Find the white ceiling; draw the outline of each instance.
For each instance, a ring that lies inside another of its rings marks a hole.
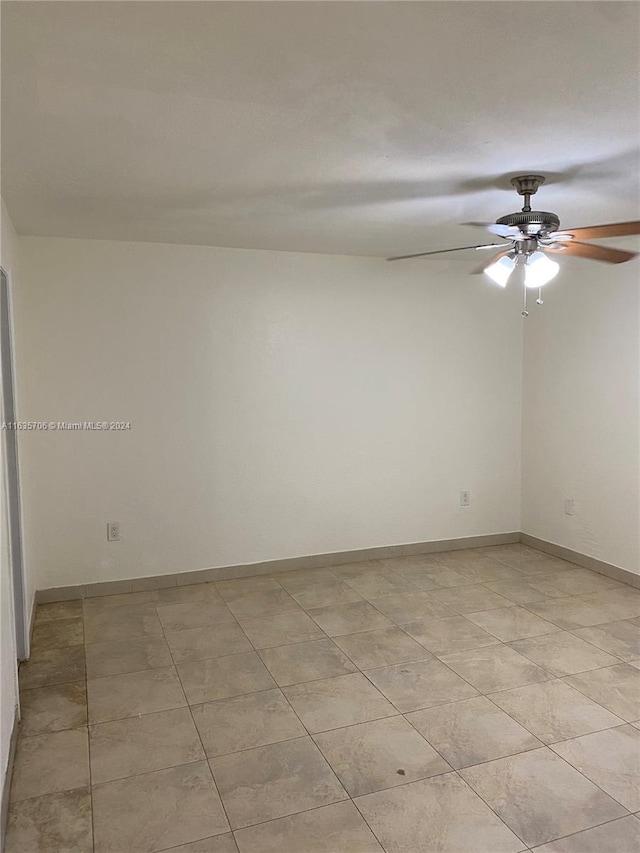
[[[638,96],[640,4],[628,2],[2,2],[2,193],[19,233],[168,242],[380,256],[474,243],[484,234],[459,222],[495,218],[522,206],[506,180],[509,175],[532,171],[550,175],[535,205],[558,213],[565,227],[638,218],[639,176],[638,164],[639,120]]]

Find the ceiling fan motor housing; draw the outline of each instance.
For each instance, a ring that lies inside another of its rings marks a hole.
[[[520,211],[514,213],[508,214],[496,220],[496,224],[500,224],[518,227],[522,233],[530,235],[547,234],[559,230],[560,221],[557,215],[553,213],[541,211]]]

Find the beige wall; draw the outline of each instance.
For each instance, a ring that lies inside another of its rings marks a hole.
[[[520,447],[522,326],[517,294],[501,291],[452,262],[415,262],[393,266],[374,259],[118,242],[25,238],[20,240],[23,281],[18,308],[21,417],[36,421],[131,420],[131,432],[35,432],[22,435],[22,469],[29,561],[41,588],[408,542],[520,530]],[[122,542],[106,542],[105,525],[110,519],[122,522]],[[472,489],[471,507],[459,507],[461,489]]]
[[[523,531],[640,574],[640,283],[637,261],[615,267],[567,258],[561,274],[547,288],[545,308],[532,312],[526,324],[524,356],[523,407]],[[564,499],[575,499],[575,516],[564,515]]]

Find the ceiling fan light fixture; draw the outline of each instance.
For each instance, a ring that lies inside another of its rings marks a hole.
[[[542,251],[536,251],[527,257],[525,265],[525,286],[528,288],[539,288],[545,285],[555,277],[560,269],[559,264],[551,260]]]
[[[509,279],[516,265],[515,259],[510,254],[502,257],[497,261],[484,269],[484,273],[497,285],[505,289]]]

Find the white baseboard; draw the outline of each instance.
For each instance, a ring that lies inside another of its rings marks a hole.
[[[402,544],[320,554],[248,564],[210,568],[187,572],[167,574],[157,576],[127,579],[38,590],[36,596],[38,604],[75,599],[148,590],[206,582],[211,582],[306,568],[329,567],[346,563],[463,549],[516,543],[520,541],[520,532],[510,532],[452,539]]]

